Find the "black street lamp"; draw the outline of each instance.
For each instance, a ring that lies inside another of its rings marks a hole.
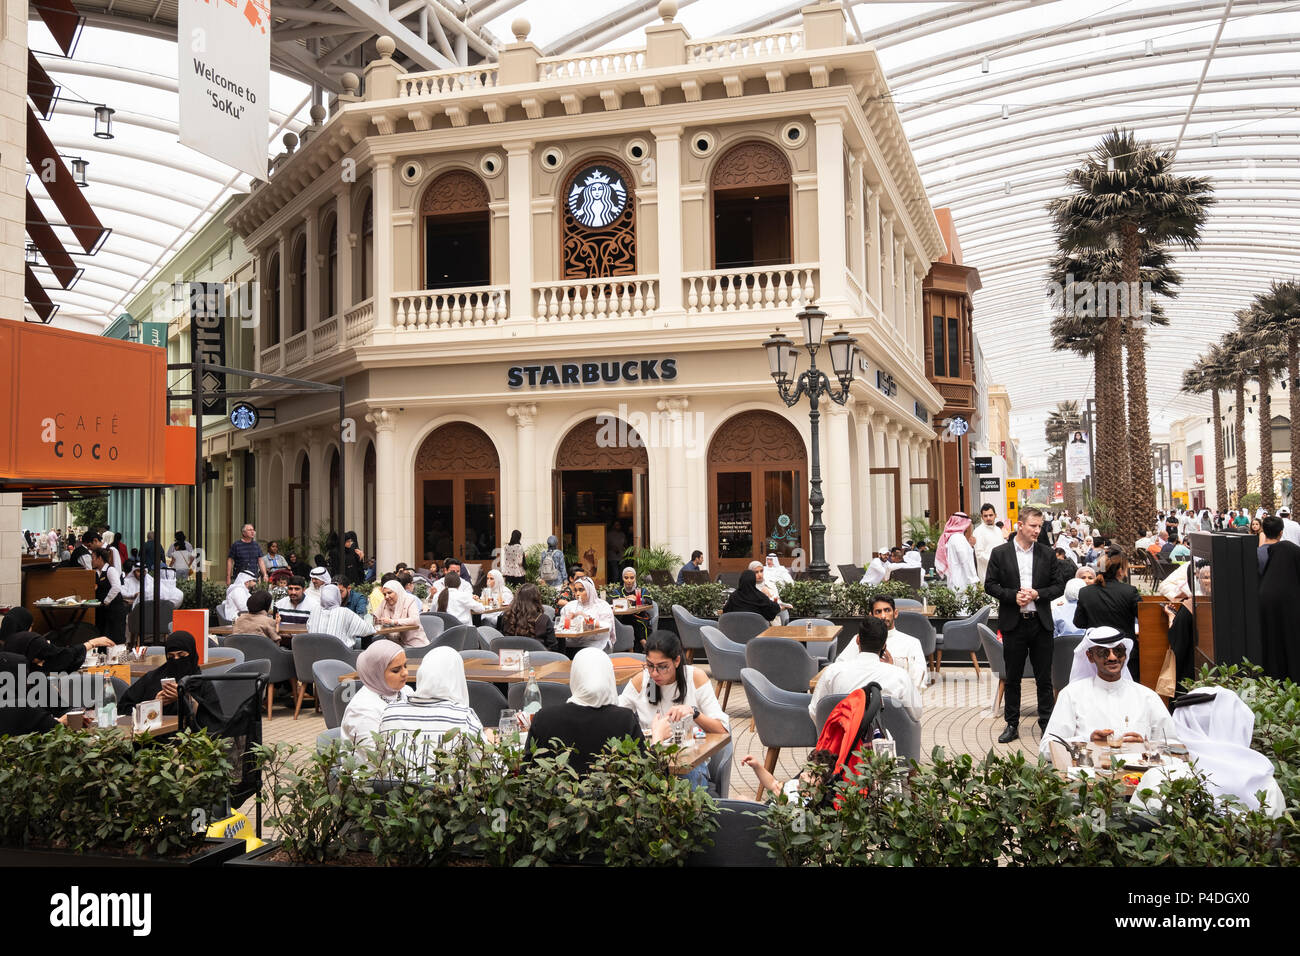
[[[837,404],[845,405],[852,381],[857,341],[840,328],[827,341],[834,373],[839,385],[838,391],[815,363],[815,356],[820,347],[826,313],[813,304],[797,314],[810,360],[809,369],[796,377],[799,349],[777,329],[764,344],[772,376],[787,407],[793,407],[806,393],[810,406],[811,460],[811,488],[809,499],[812,513],[811,534],[812,560],[808,568],[809,577],[816,580],[830,580],[830,571],[824,552],[824,525],[821,518],[824,499],[821,487],[819,436],[819,400],[823,395]]]

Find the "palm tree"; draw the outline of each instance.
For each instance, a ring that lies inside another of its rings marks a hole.
[[[1128,293],[1120,297],[1120,315],[1107,315],[1103,365],[1116,360],[1121,330],[1128,333],[1124,346],[1127,357],[1128,392],[1127,425],[1132,496],[1137,497],[1131,512],[1148,522],[1156,507],[1150,452],[1150,433],[1146,381],[1145,329],[1142,321],[1147,309],[1140,279],[1143,251],[1173,244],[1195,249],[1210,204],[1212,187],[1208,177],[1179,177],[1172,172],[1174,153],[1137,140],[1133,132],[1116,128],[1106,135],[1083,165],[1067,173],[1067,183],[1075,192],[1049,204],[1060,246],[1067,251],[1117,248],[1120,254],[1123,289]],[[1123,417],[1111,410],[1107,429],[1121,429]],[[1134,531],[1139,526],[1130,519],[1127,526]],[[1107,439],[1108,447],[1114,445],[1114,432]]]
[[[1226,507],[1228,501],[1224,457],[1221,398],[1221,392],[1231,386],[1229,363],[1221,344],[1215,343],[1184,373],[1182,391],[1192,394],[1211,394],[1215,465],[1216,501],[1220,508]]]
[[[1272,512],[1276,506],[1274,486],[1271,399],[1270,390],[1280,365],[1287,335],[1282,327],[1268,321],[1265,313],[1261,310],[1258,298],[1250,309],[1242,314],[1245,318],[1240,329],[1244,342],[1243,360],[1249,367],[1259,390],[1259,466],[1261,506]]]
[[[1245,441],[1245,410],[1246,384],[1252,377],[1253,369],[1246,356],[1248,344],[1240,330],[1229,330],[1220,341],[1223,348],[1230,389],[1234,390],[1235,396],[1233,409],[1235,413],[1234,428],[1235,462],[1235,503],[1238,508],[1248,491],[1247,478],[1247,465]]]
[[[1284,335],[1287,354],[1287,372],[1290,383],[1289,403],[1290,433],[1290,457],[1292,481],[1296,479],[1296,469],[1300,461],[1300,382],[1300,281],[1273,282],[1269,290],[1256,299],[1256,313],[1259,321],[1280,329]],[[1292,507],[1295,508],[1294,489]]]

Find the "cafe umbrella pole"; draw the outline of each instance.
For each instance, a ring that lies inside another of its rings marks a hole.
[[[161,486],[153,486],[153,516],[155,541],[153,551],[153,572],[154,590],[152,608],[153,613],[152,632],[153,640],[157,639],[161,629],[160,597],[161,583],[161,560],[162,554],[159,530],[161,523],[162,501]]]

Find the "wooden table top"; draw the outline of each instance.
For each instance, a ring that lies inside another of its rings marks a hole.
[[[161,727],[148,731],[154,738],[168,736],[177,732],[179,728],[179,720],[177,716],[163,714]],[[136,736],[133,726],[133,718],[130,714],[117,716],[116,721],[117,728],[125,732],[129,739]],[[94,731],[96,727],[84,727],[89,731]]]
[[[464,660],[466,679],[488,683],[526,683],[529,676],[528,671],[520,671],[514,668],[503,669],[494,661],[485,658]],[[539,681],[568,683],[570,679],[571,661],[565,660],[538,664],[531,667]],[[613,662],[616,684],[623,684],[645,668],[639,659],[614,657]],[[414,683],[422,659],[407,659],[408,683]],[[341,675],[340,681],[358,679],[357,672]]]
[[[280,624],[277,629],[281,636],[300,634],[308,632],[306,624]],[[212,635],[225,636],[234,634],[233,625],[221,625],[208,628],[208,633]]]
[[[131,675],[133,680],[148,673],[166,662],[166,655],[150,655],[138,661],[129,661]],[[208,659],[201,665],[201,670],[206,670],[215,667],[234,664],[237,660],[232,657],[213,656],[212,652],[217,649],[211,649]]]
[[[843,630],[841,625],[815,625],[811,627],[801,626],[777,625],[768,628],[756,636],[761,637],[778,637],[791,639],[800,642],[821,642],[835,640]]]
[[[683,776],[705,762],[732,741],[729,733],[707,734],[703,739],[693,738],[680,749],[674,757],[672,770],[675,776]]]
[[[648,613],[653,609],[648,605],[634,605],[621,609],[612,607],[613,612],[616,617],[631,616],[644,613]]]
[[[603,635],[608,635],[609,629],[601,627],[578,631],[566,631],[556,627],[554,631],[556,637],[567,639],[578,639]]]

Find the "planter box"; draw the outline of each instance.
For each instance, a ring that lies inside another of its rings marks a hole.
[[[53,849],[0,848],[0,866],[33,867],[193,867],[218,866],[244,853],[247,844],[243,839],[206,839],[206,847],[194,855],[183,858],[162,858],[98,852],[81,852]]]
[[[299,865],[287,862],[277,862],[269,860],[281,847],[283,841],[271,841],[252,851],[234,857],[225,861],[224,866],[280,867],[294,867]]]

